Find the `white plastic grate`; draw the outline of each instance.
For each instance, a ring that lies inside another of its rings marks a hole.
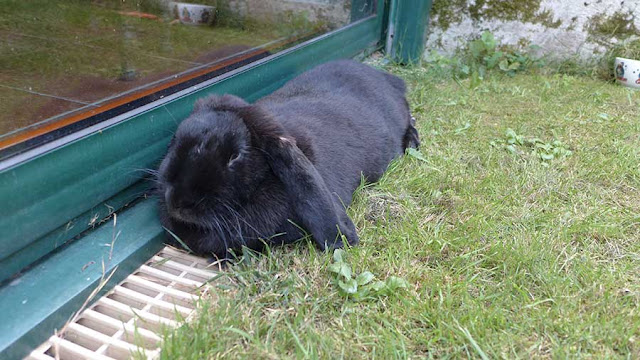
[[[53,336],[29,354],[25,359],[34,360],[119,359],[128,359],[133,354],[141,354],[148,359],[155,359],[159,356],[161,341],[160,333],[164,327],[176,328],[184,318],[188,321],[196,306],[196,300],[208,289],[207,282],[217,274],[204,259],[189,255],[169,247],[165,248],[109,292],[95,302],[65,327],[61,333]]]

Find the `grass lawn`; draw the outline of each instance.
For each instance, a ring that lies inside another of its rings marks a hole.
[[[361,246],[346,250],[346,260],[357,274],[368,270],[382,281],[393,275],[406,279],[408,288],[359,302],[342,294],[328,268],[333,258],[305,244],[273,249],[270,254],[248,258],[248,264],[236,266],[216,282],[217,290],[202,302],[203,309],[191,323],[166,336],[163,352],[164,359],[245,358],[491,358],[640,357],[640,111],[640,93],[596,80],[560,75],[523,74],[512,77],[493,74],[473,91],[465,81],[458,83],[426,68],[389,69],[409,81],[411,103],[422,138],[422,159],[411,155],[396,161],[379,183],[360,189],[350,211],[361,237]]]

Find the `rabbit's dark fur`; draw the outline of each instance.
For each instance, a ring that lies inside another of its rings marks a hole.
[[[412,125],[403,80],[354,61],[343,60],[323,64],[293,79],[277,91],[251,105],[232,95],[213,96],[199,100],[191,116],[179,126],[158,172],[158,191],[162,224],[198,254],[227,258],[230,251],[238,251],[243,246],[258,250],[266,243],[288,243],[301,238],[306,230],[321,249],[343,246],[340,234],[344,235],[350,244],[357,244],[358,238],[354,225],[345,212],[363,175],[369,182],[378,180],[392,159],[404,153],[405,148],[419,146],[418,133]]]

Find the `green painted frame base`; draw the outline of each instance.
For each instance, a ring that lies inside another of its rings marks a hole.
[[[102,293],[122,280],[163,247],[163,230],[157,221],[157,214],[154,202],[149,200],[136,205],[118,216],[116,226],[111,222],[105,224],[90,234],[60,250],[45,261],[37,265],[20,277],[0,289],[0,309],[3,309],[3,320],[0,324],[0,359],[20,359],[63,326],[99,285],[104,277],[112,274]]]

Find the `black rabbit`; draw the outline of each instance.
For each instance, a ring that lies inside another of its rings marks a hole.
[[[342,247],[342,234],[351,245],[359,243],[355,227],[345,211],[363,175],[369,182],[378,180],[392,159],[401,155],[407,147],[418,147],[419,141],[405,97],[405,85],[401,79],[354,61],[343,60],[323,64],[291,80],[279,90],[252,105],[233,95],[213,96],[199,100],[190,116],[180,124],[158,171],[158,193],[162,225],[178,237],[196,253],[226,258],[243,246],[260,251],[264,244],[288,243],[300,239],[307,231],[321,249]]]

